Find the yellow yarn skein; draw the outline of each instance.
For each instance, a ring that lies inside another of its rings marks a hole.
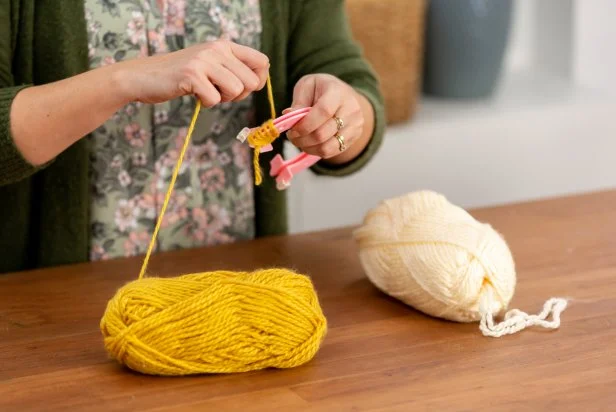
[[[540,315],[529,315],[518,310],[513,310],[507,313],[503,322],[495,323],[493,317],[502,314],[507,308],[514,294],[516,283],[516,273],[514,259],[504,238],[488,224],[479,222],[463,209],[450,203],[443,195],[430,191],[420,191],[384,201],[367,213],[362,226],[353,233],[358,246],[360,261],[370,281],[383,292],[429,315],[457,322],[471,322],[480,321],[480,328],[484,335],[496,337],[517,332],[529,326],[536,325],[548,328],[557,328],[560,324],[560,314],[565,308],[567,303],[564,299],[554,298],[547,301]],[[551,313],[554,318],[553,322],[546,319]]]
[[[272,367],[289,368],[301,365],[311,360],[318,350],[327,330],[327,323],[320,307],[317,295],[309,278],[286,269],[267,269],[251,272],[218,271],[185,275],[174,278],[147,278],[145,275],[150,257],[183,160],[191,139],[201,106],[198,100],[186,138],[173,172],[165,198],[137,280],[123,286],[109,302],[100,323],[106,350],[113,359],[136,371],[153,375],[185,375],[207,373],[228,373],[249,371]],[[268,94],[273,117],[275,113],[270,80],[268,75]],[[258,146],[265,143],[257,137],[255,149],[258,174]]]
[[[186,275],[175,278],[146,278],[129,283],[120,289],[109,303],[101,324],[105,347],[112,358],[132,369],[145,374],[174,376],[194,374],[243,372],[268,368],[292,368],[310,361],[318,350],[326,331],[326,322],[309,278],[284,269],[268,269],[251,273],[222,271]]]

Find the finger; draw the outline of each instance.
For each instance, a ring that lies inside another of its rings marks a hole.
[[[307,135],[296,136],[292,134],[289,136],[289,140],[298,148],[302,149],[318,145],[324,143],[335,135],[337,131],[337,125],[333,118],[326,122],[313,132]]]
[[[233,73],[243,84],[244,91],[234,99],[235,101],[242,100],[260,87],[260,78],[252,70],[241,61],[234,56],[230,56],[223,61],[223,65]]]
[[[199,99],[204,107],[210,108],[216,105],[221,102],[222,97],[219,92],[213,84],[209,81],[204,74],[199,80],[199,82],[193,86],[194,93]]]
[[[314,101],[316,92],[316,80],[314,76],[309,76],[301,79],[297,82],[294,88],[293,93],[293,101],[289,110],[293,110],[301,108],[308,107],[312,105]]]
[[[269,58],[264,54],[250,47],[231,42],[230,45],[231,51],[235,57],[236,57],[254,71],[266,69],[269,67]]]
[[[266,84],[267,78],[269,74],[269,70],[270,66],[269,63],[265,68],[257,69],[255,69],[254,73],[258,76],[259,80],[259,85],[257,89],[258,90],[260,90],[264,88]]]
[[[302,136],[306,136],[314,132],[325,123],[332,119],[335,114],[340,108],[341,102],[341,95],[332,91],[324,94],[316,101],[308,114],[299,122],[294,127],[288,137],[291,138]]]
[[[340,150],[340,146],[339,142],[337,138],[332,136],[324,142],[320,144],[313,146],[304,148],[303,151],[306,153],[321,157],[322,159],[326,159],[334,157],[342,153]],[[347,150],[353,142],[353,139],[349,139],[345,134],[340,133],[344,138],[344,142]],[[347,135],[351,136],[352,134],[352,130],[349,130]]]
[[[358,115],[353,111],[346,108],[341,108],[322,125],[313,132],[307,135],[293,135],[289,136],[289,140],[296,146],[301,149],[317,145],[325,142],[337,133],[347,133],[349,126],[358,124]],[[335,116],[343,120],[344,125],[342,129],[338,131],[338,124],[334,118]]]
[[[361,133],[360,128],[356,127],[351,127],[343,131],[337,132],[342,138],[344,142],[346,148],[352,146],[357,139]],[[340,145],[335,133],[331,137],[324,142],[316,145],[305,147],[301,150],[307,151],[318,150],[319,147],[327,147],[331,148],[331,142],[335,142],[337,151],[335,154],[340,154],[339,147]]]
[[[217,87],[220,92],[223,102],[232,101],[244,92],[244,84],[234,73],[222,65],[217,64],[212,66],[207,74],[212,83]]]
[[[241,61],[245,65],[258,77],[259,81],[258,86],[255,90],[261,90],[265,85],[270,66],[268,57],[264,54],[252,48],[229,41],[222,42],[218,43],[217,42],[218,50],[224,57],[233,57]]]
[[[288,108],[283,109],[281,113],[284,115],[294,111],[296,111],[302,108],[299,108],[290,107]]]

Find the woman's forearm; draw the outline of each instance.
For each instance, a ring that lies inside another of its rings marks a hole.
[[[27,161],[36,166],[48,162],[81,138],[96,129],[118,110],[132,101],[140,101],[146,103],[159,103],[190,94],[196,95],[205,107],[210,107],[222,102],[234,101],[264,87],[268,73],[269,61],[267,56],[256,50],[224,40],[219,40],[196,45],[176,52],[138,59],[129,60],[100,68],[54,83],[24,89],[17,94],[12,103],[10,116],[11,134],[17,147]]]
[[[119,72],[121,65],[113,65],[90,71],[67,79],[44,85],[29,87],[18,93],[12,102],[10,118],[12,135],[16,146],[26,160],[36,166],[43,164],[51,160],[78,140],[94,130],[130,100],[124,90]]]

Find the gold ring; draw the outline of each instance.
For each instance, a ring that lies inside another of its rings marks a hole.
[[[333,116],[333,119],[336,121],[337,125],[337,130],[339,131],[344,127],[344,123],[343,120],[336,116]]]
[[[344,136],[341,135],[337,133],[336,132],[335,136],[339,143],[339,151],[342,152],[345,150],[346,150],[346,145],[344,140]]]

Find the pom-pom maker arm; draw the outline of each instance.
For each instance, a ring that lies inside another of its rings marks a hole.
[[[290,160],[285,161],[280,154],[276,155],[270,162],[270,176],[275,177],[278,190],[283,190],[289,187],[293,176],[317,163],[322,158],[302,152]],[[274,125],[281,135],[290,129],[310,112],[310,108],[302,108],[288,113],[274,120]],[[254,129],[244,128],[236,138],[242,142],[245,142],[249,135]],[[261,153],[273,150],[272,145],[267,145],[261,149]]]

